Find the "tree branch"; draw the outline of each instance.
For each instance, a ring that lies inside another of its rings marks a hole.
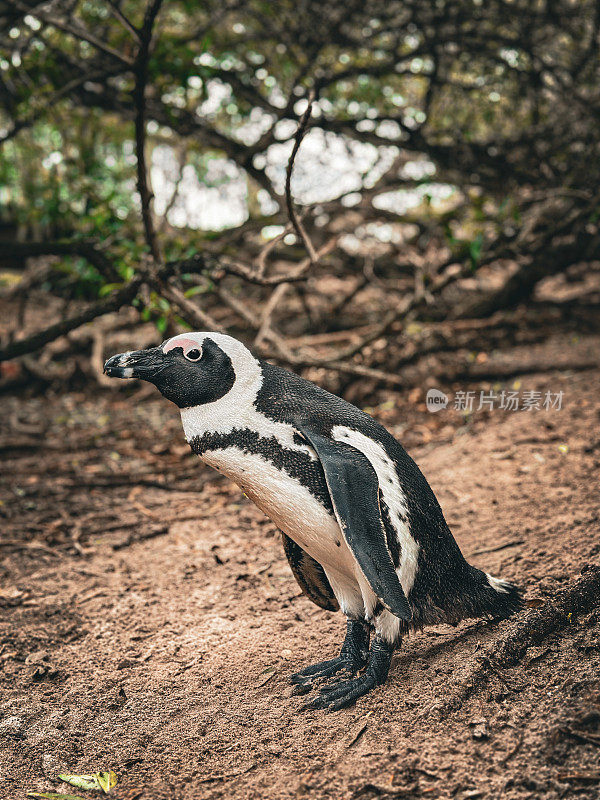
[[[142,214],[146,240],[153,258],[156,264],[160,263],[161,256],[153,220],[152,207],[152,194],[149,187],[145,152],[146,130],[146,99],[145,94],[148,75],[148,62],[153,29],[154,24],[163,0],[152,0],[147,8],[140,34],[140,45],[134,68],[135,76],[134,103],[136,108],[135,127],[137,165],[137,185],[140,198]]]
[[[33,15],[45,23],[73,36],[78,39],[86,42],[112,58],[117,60],[126,66],[131,67],[132,63],[128,58],[99,39],[85,29],[77,25],[73,25],[44,12],[38,8],[32,9],[18,0],[13,0],[14,5],[24,12]]]
[[[112,0],[106,0],[107,3],[116,19],[120,21],[123,26],[131,33],[138,43],[140,43],[140,33],[139,31],[124,14],[117,4]]]
[[[108,257],[100,250],[94,241],[59,241],[7,242],[2,242],[2,255],[9,257],[13,256],[25,258],[30,258],[42,256],[78,256],[84,258],[98,270],[102,276],[110,281],[120,281],[121,277]]]
[[[89,306],[80,313],[59,322],[24,339],[13,342],[0,349],[0,362],[18,357],[34,351],[100,316],[120,309],[123,305],[131,303],[141,284],[141,278],[137,277],[130,281],[126,286],[104,299]]]
[[[299,238],[303,243],[309,256],[311,266],[316,263],[317,257],[313,245],[304,228],[300,219],[295,211],[291,191],[291,180],[295,159],[305,134],[312,110],[315,95],[312,91],[308,98],[308,104],[300,120],[294,139],[294,143],[286,171],[285,194],[286,202],[289,218]]]

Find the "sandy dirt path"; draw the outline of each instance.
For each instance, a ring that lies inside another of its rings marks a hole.
[[[458,711],[440,718],[439,705],[458,688],[487,646],[510,632],[513,620],[497,624],[469,621],[456,628],[441,626],[412,636],[395,658],[388,683],[351,709],[336,713],[297,713],[303,698],[290,697],[289,674],[302,666],[335,654],[343,633],[343,619],[318,609],[300,595],[283,554],[277,530],[240,493],[220,478],[205,483],[201,492],[163,491],[153,486],[94,487],[89,449],[66,438],[64,447],[44,452],[48,474],[76,484],[51,513],[53,491],[32,478],[36,450],[15,447],[5,456],[4,542],[24,541],[23,547],[3,548],[1,604],[0,798],[19,800],[27,790],[59,789],[56,774],[112,767],[122,778],[114,797],[123,799],[276,798],[315,797],[516,798],[597,797],[600,786],[598,763],[600,736],[600,613],[574,614],[567,628],[528,652],[521,664],[495,676]],[[520,377],[521,388],[565,392],[562,411],[475,412],[468,423],[450,410],[430,442],[409,448],[433,486],[461,548],[475,565],[522,584],[530,597],[545,599],[577,578],[584,564],[599,562],[600,370]],[[94,413],[100,436],[109,441],[106,459],[137,464],[136,425],[151,433],[157,460],[166,441],[165,465],[190,467],[172,410],[146,395],[135,403],[113,396],[70,400],[70,410],[58,409],[46,439],[50,445],[68,413],[82,432]],[[75,549],[53,551],[41,534],[61,530],[61,514],[82,520]],[[412,411],[411,425],[429,425],[431,416],[420,406]],[[399,431],[407,424],[400,408],[385,421]],[[114,521],[88,533],[109,509]],[[76,486],[83,474],[88,485]]]

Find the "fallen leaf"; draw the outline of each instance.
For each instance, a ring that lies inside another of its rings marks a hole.
[[[78,775],[60,774],[58,777],[63,781],[77,788],[88,790],[102,791],[107,794],[116,786],[118,779],[114,771],[110,770],[84,775]]]
[[[118,780],[117,776],[114,771],[110,770],[109,771],[101,772],[96,773],[94,776],[104,793],[108,794],[111,790],[117,784]]]
[[[59,779],[77,788],[88,790],[98,790],[100,787],[95,775],[79,775],[59,774]]]
[[[27,797],[37,798],[41,798],[44,800],[86,800],[79,795],[66,794],[51,792],[28,792]]]

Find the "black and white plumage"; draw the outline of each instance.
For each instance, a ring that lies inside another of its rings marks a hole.
[[[466,617],[505,617],[522,607],[521,594],[511,583],[492,577],[468,564],[459,550],[431,488],[413,460],[383,426],[351,404],[288,371],[259,360],[239,341],[219,333],[189,333],[174,337],[157,348],[117,355],[106,361],[105,372],[116,377],[138,377],[154,383],[163,395],[179,406],[185,435],[193,451],[210,465],[229,477],[282,530],[285,551],[297,582],[312,601],[326,610],[341,610],[347,617],[347,635],[339,657],[305,669],[292,678],[299,694],[309,691],[317,680],[345,671],[358,676],[322,690],[309,707],[342,708],[386,680],[392,653],[408,630],[441,622],[456,623]]]

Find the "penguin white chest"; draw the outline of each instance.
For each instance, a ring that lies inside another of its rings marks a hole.
[[[201,457],[206,463],[222,472],[239,485],[243,492],[288,536],[303,548],[307,553],[324,566],[352,575],[354,571],[354,559],[346,544],[336,519],[329,512],[300,481],[278,468],[260,454],[246,452],[236,447],[228,447],[204,452]]]

